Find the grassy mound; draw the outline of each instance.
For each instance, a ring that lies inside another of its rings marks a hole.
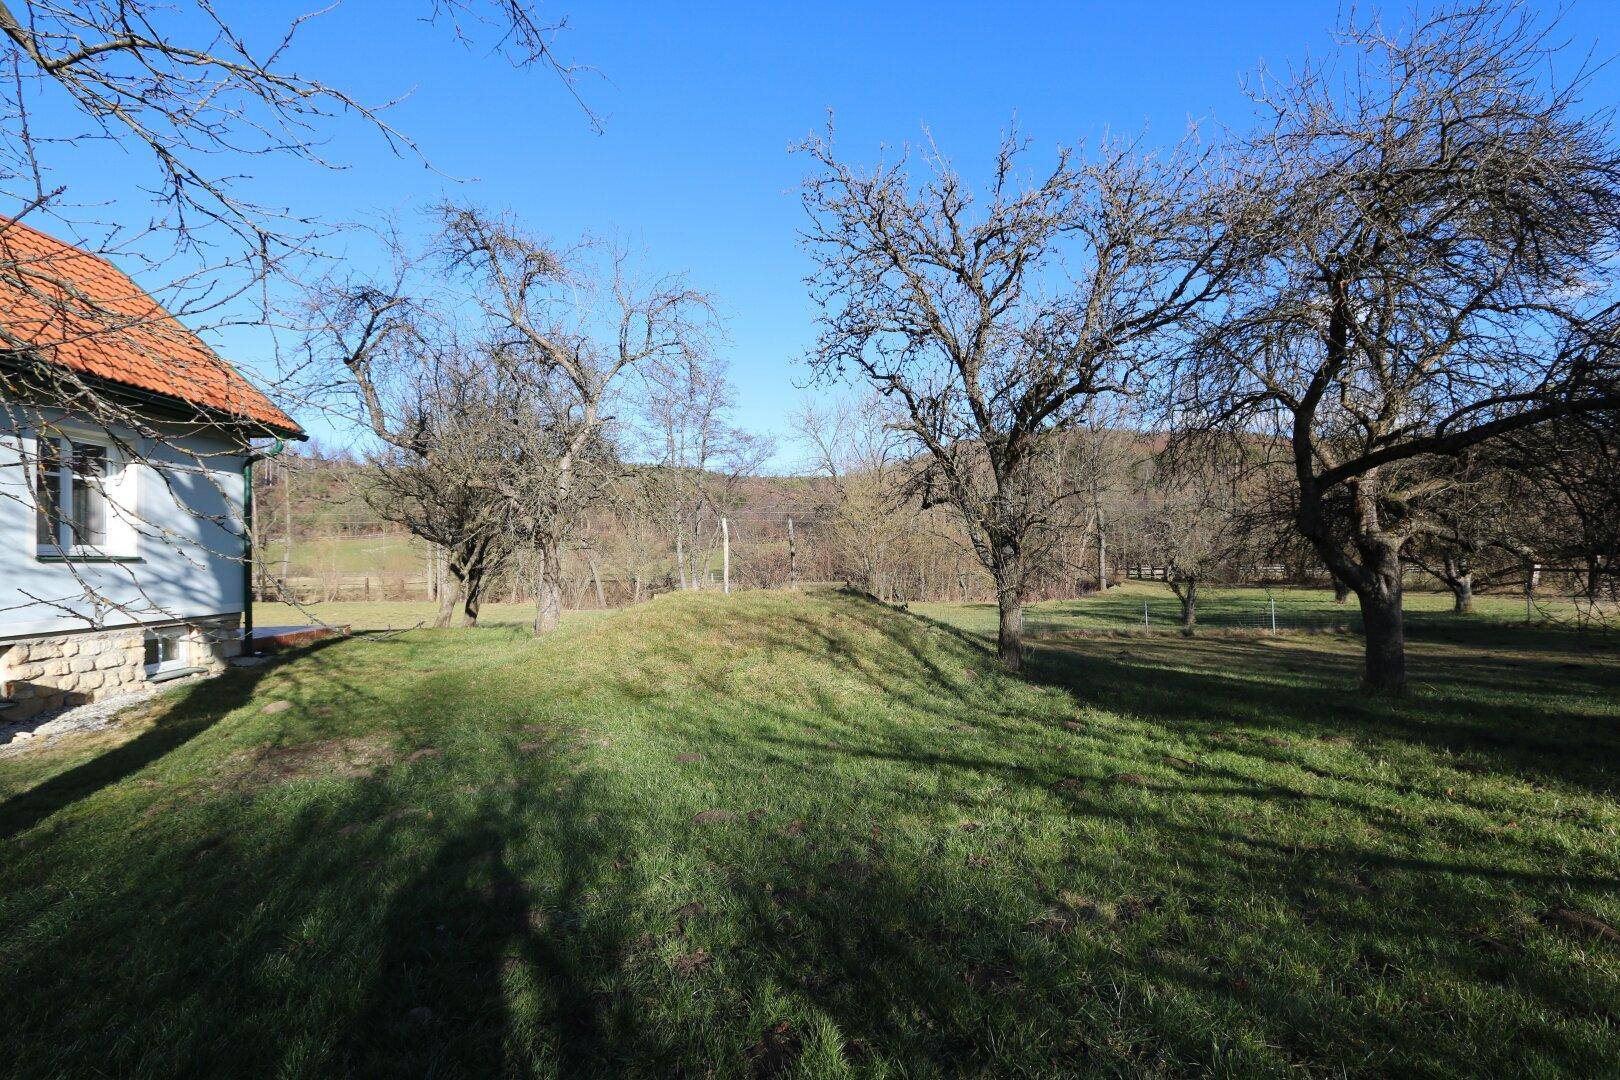
[[[99,742],[0,758],[0,1055],[17,1075],[566,1075],[1115,1074],[1602,1073],[1620,1058],[1620,941],[1620,813],[1611,784],[1620,747],[1614,658],[1544,650],[1487,659],[1460,645],[1414,650],[1418,694],[1393,707],[1351,699],[1353,642],[1315,639],[1074,643],[1039,655],[1034,682],[1004,677],[973,637],[845,594],[678,596],[575,624],[539,643],[507,628],[351,639],[170,697]]]

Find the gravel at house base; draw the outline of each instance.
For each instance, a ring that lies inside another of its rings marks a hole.
[[[154,685],[61,710],[37,714],[20,723],[0,724],[0,755],[20,753],[31,748],[48,747],[64,736],[96,731],[111,726],[122,712],[153,697],[162,688]]]

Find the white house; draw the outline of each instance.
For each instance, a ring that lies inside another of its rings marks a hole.
[[[248,573],[251,556],[244,513],[253,439],[304,437],[298,425],[111,264],[16,221],[0,220],[0,710],[6,720],[127,690],[141,683],[220,670],[250,627]]]

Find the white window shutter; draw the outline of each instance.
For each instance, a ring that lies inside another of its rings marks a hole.
[[[107,547],[108,554],[121,557],[136,557],[140,555],[139,545],[141,514],[140,495],[141,477],[144,467],[139,460],[131,460],[123,448],[113,447],[109,453],[112,476],[106,486],[109,505]]]

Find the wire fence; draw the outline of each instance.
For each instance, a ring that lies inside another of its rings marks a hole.
[[[1408,590],[1403,601],[1407,625],[1421,630],[1470,628],[1484,630],[1531,626],[1583,633],[1611,633],[1620,631],[1620,602],[1549,590],[1527,597],[1502,591],[1476,596],[1470,612],[1455,612],[1450,593]],[[1250,587],[1209,590],[1198,597],[1194,626],[1198,630],[1256,633],[1319,632],[1362,632],[1364,622],[1354,595],[1341,604],[1329,601],[1326,590],[1301,588],[1263,589]],[[1094,595],[1078,605],[1061,604],[1054,610],[1033,609],[1025,619],[1035,629],[1048,632],[1169,632],[1185,629],[1182,605],[1167,588],[1162,595],[1146,596],[1136,589],[1116,595]]]
[[[1309,609],[1303,608],[1296,599],[1280,599],[1274,596],[1236,597],[1231,589],[1200,599],[1194,608],[1195,629],[1253,633],[1316,632],[1360,629],[1360,616],[1354,605],[1332,605],[1325,611],[1319,601]],[[1172,596],[1146,597],[1133,590],[1130,594],[1113,597],[1095,595],[1073,610],[1064,607],[1050,614],[1038,608],[1025,617],[1033,629],[1060,632],[1168,632],[1186,629],[1183,605]]]

